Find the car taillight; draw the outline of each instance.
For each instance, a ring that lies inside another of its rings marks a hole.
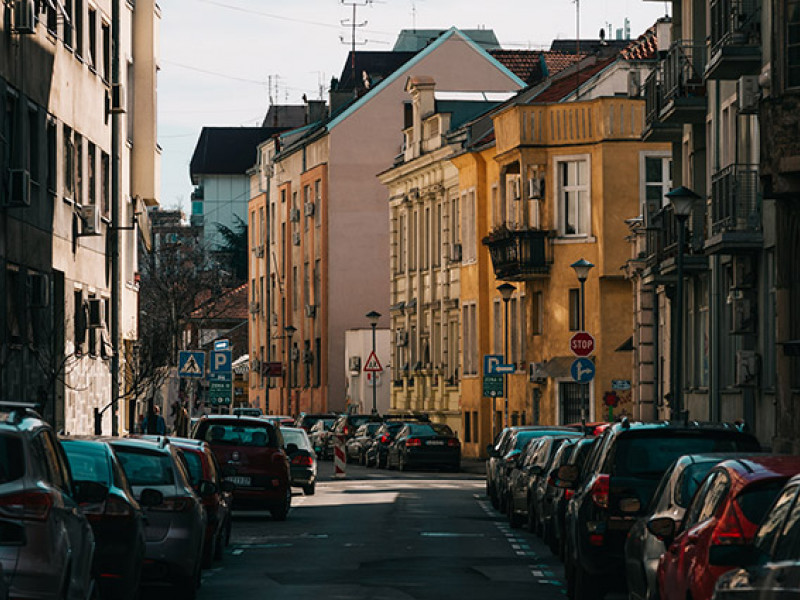
[[[152,507],[151,510],[163,512],[186,512],[191,508],[193,499],[182,496],[176,496],[174,497],[165,497],[162,503],[159,505]]]
[[[120,517],[124,518],[131,517],[133,513],[132,507],[123,499],[116,496],[109,495],[105,501],[104,514],[110,517]]]
[[[747,541],[740,519],[736,513],[735,503],[731,502],[728,506],[712,532],[711,541],[711,545],[732,545],[745,544]]]
[[[449,438],[447,444],[450,447],[456,447],[460,446],[460,443],[458,439],[454,438]]]
[[[313,466],[313,460],[310,456],[304,455],[297,455],[291,459],[291,463],[295,465],[306,466]]]
[[[380,440],[379,441],[384,444],[385,444],[389,443],[390,439],[388,435],[387,434],[383,434],[380,438]]]
[[[36,490],[5,495],[0,497],[0,516],[4,516],[15,519],[41,521],[47,520],[50,511],[53,505],[53,499],[50,493],[44,491]]]
[[[421,447],[422,445],[422,440],[418,438],[410,438],[406,440],[406,446],[409,447]]]
[[[344,435],[349,435],[350,433],[350,428],[347,426],[345,426],[343,430]]]
[[[609,475],[600,474],[596,475],[591,485],[591,491],[590,493],[592,501],[600,508],[607,509],[609,504],[609,489],[610,479]]]
[[[564,492],[564,496],[566,500],[570,500],[574,495],[574,490],[570,489],[565,489]]]

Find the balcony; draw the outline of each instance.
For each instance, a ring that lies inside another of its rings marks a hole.
[[[731,165],[712,175],[711,222],[711,235],[704,245],[707,254],[734,254],[760,248],[763,244],[760,185],[759,171],[756,165]]]
[[[734,80],[745,75],[757,75],[761,70],[760,29],[760,8],[758,0],[711,0],[710,7],[711,28],[709,61],[706,67],[706,78],[714,80]]]
[[[659,232],[661,237],[658,243],[659,254],[656,258],[659,262],[658,270],[661,275],[667,278],[676,274],[677,268],[678,240],[678,230],[679,224],[672,207],[668,205],[659,212],[656,220],[661,226]],[[697,203],[686,225],[684,255],[684,271],[687,275],[708,270],[708,258],[704,253],[704,234],[705,212],[701,209],[702,205]]]
[[[680,124],[691,123],[704,123],[707,111],[707,101],[704,77],[706,50],[705,45],[686,41],[676,41],[671,47],[661,66],[663,70],[663,96],[659,117],[662,123]]]
[[[663,64],[658,64],[650,73],[645,81],[644,88],[645,110],[645,125],[643,139],[650,142],[670,142],[679,141],[682,134],[682,126],[678,123],[662,123],[660,116],[663,105],[664,93]]]
[[[504,226],[493,231],[481,241],[489,248],[495,274],[498,279],[508,281],[521,281],[547,277],[552,263],[552,247],[548,240],[550,231],[535,229],[510,230]]]

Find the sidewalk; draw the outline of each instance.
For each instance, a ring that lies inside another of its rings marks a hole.
[[[462,472],[482,475],[485,476],[485,459],[465,458],[462,457],[461,464],[461,468]]]

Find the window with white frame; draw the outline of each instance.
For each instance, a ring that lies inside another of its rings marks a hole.
[[[670,190],[672,185],[672,161],[670,153],[656,152],[642,152],[640,156],[640,198],[641,214],[645,221],[645,226],[650,226],[653,216],[668,202],[665,196]]]
[[[556,160],[555,166],[556,172],[556,206],[557,230],[560,236],[591,236],[591,207],[589,174],[590,168],[588,155],[573,157],[564,157]]]

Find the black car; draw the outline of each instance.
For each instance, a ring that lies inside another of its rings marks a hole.
[[[564,465],[572,465],[580,472],[586,461],[597,438],[593,437],[578,439],[574,445],[566,449],[557,468],[551,473],[550,481],[552,492],[552,501],[550,505],[551,515],[546,533],[546,539],[552,552],[564,561],[564,540],[565,518],[567,505],[575,490],[558,487],[556,474],[559,468]]]
[[[689,453],[718,452],[756,452],[761,448],[755,437],[731,425],[703,423],[632,423],[624,419],[605,430],[595,446],[587,464],[587,474],[578,486],[579,472],[570,465],[559,468],[557,475],[560,485],[576,485],[575,494],[568,506],[565,522],[566,530],[565,571],[569,598],[579,600],[600,599],[607,591],[625,588],[624,544],[629,531],[636,520],[643,516],[661,477],[679,456]]]
[[[355,435],[357,429],[362,425],[369,422],[375,422],[379,423],[383,421],[380,416],[372,414],[345,414],[339,416],[336,420],[331,431],[332,435],[336,436],[340,436],[344,438],[345,442]]]
[[[311,429],[318,421],[323,420],[327,421],[332,425],[338,415],[331,413],[301,413],[297,418],[293,426],[305,429],[307,433],[310,433]]]
[[[82,503],[81,510],[91,525],[96,545],[93,568],[102,598],[112,599],[137,598],[145,550],[145,533],[143,512],[133,493],[119,461],[110,446],[102,441],[82,439],[61,439],[73,476],[78,480],[95,482],[108,488],[108,494],[104,501],[93,503]],[[143,500],[153,506],[161,504],[163,498],[161,492],[151,489],[142,494]]]
[[[356,431],[354,436],[349,439],[345,445],[345,451],[348,462],[352,461],[364,465],[366,464],[366,449],[371,443],[373,436],[384,423],[378,421],[363,423]]]
[[[727,458],[742,455],[718,453],[687,455],[680,457],[663,476],[648,508],[645,516],[637,520],[630,530],[625,545],[625,560],[628,591],[630,600],[653,600],[658,597],[658,587],[656,577],[659,559],[666,549],[664,542],[651,533],[646,525],[650,518],[668,517],[680,523],[688,506],[704,477],[717,464]]]
[[[448,425],[435,423],[407,423],[398,433],[388,452],[387,467],[391,468],[395,465],[401,472],[413,466],[439,467],[454,471],[460,470],[461,448],[460,442]]]
[[[786,484],[765,516],[750,545],[717,545],[709,547],[709,561],[711,565],[720,566],[734,565],[738,567],[724,574],[718,579],[712,600],[736,600],[797,599],[800,588],[800,501],[797,496],[800,491],[800,476],[795,476]]]
[[[396,435],[407,423],[398,421],[387,421],[381,425],[366,445],[365,452],[366,466],[375,466],[379,468],[385,468],[387,465],[388,451]]]

